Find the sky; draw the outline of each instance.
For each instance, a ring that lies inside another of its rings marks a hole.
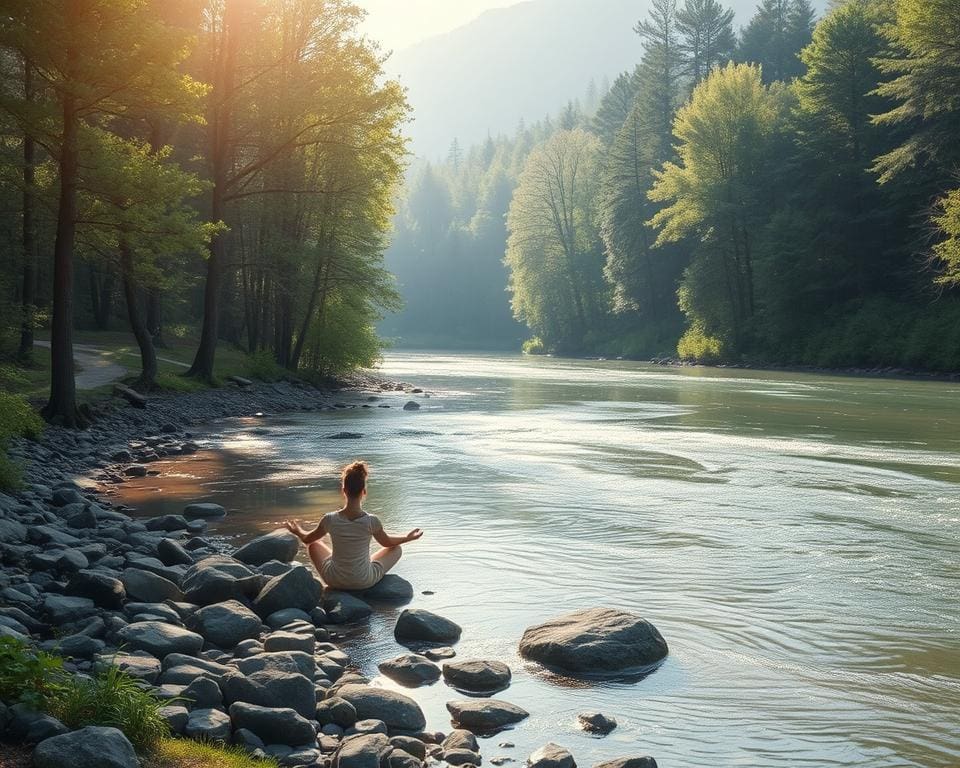
[[[429,37],[447,32],[469,22],[486,10],[515,4],[519,0],[355,0],[356,4],[369,12],[362,28],[385,49],[398,51]]]

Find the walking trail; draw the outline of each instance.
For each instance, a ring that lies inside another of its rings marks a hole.
[[[78,368],[76,375],[76,388],[82,390],[93,389],[110,384],[124,377],[128,372],[126,368],[116,363],[111,355],[111,351],[84,344],[74,344],[74,361]],[[185,368],[190,367],[183,362],[158,356],[158,360],[170,363]],[[35,341],[36,346],[50,349],[50,341]],[[129,356],[138,357],[133,353],[121,353]]]

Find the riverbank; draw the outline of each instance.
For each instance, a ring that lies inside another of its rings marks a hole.
[[[113,401],[98,403],[94,427],[82,433],[49,428],[36,443],[18,442],[12,452],[24,461],[25,488],[0,498],[0,636],[60,657],[67,675],[101,675],[113,665],[140,682],[160,700],[159,714],[173,734],[191,739],[235,744],[253,756],[271,758],[281,765],[321,768],[421,768],[424,764],[477,765],[482,761],[476,733],[488,734],[523,720],[528,713],[508,702],[483,696],[492,676],[499,691],[509,684],[509,670],[497,662],[453,662],[441,669],[432,662],[453,657],[462,628],[443,617],[421,609],[403,610],[394,629],[397,639],[423,655],[409,653],[381,664],[381,673],[405,684],[418,675],[431,682],[460,673],[455,689],[470,693],[447,704],[456,727],[450,732],[426,731],[427,720],[414,696],[375,686],[353,666],[340,641],[343,626],[363,622],[378,603],[400,606],[413,600],[413,585],[392,574],[364,594],[326,591],[310,570],[293,562],[300,542],[280,529],[237,548],[205,534],[208,521],[228,514],[224,508],[198,498],[179,513],[137,519],[102,490],[131,476],[150,474],[157,459],[195,452],[192,429],[220,418],[262,416],[292,411],[343,411],[373,407],[402,408],[422,391],[399,383],[360,378],[337,390],[321,390],[296,383],[254,384],[186,394],[157,394],[143,410]],[[61,721],[44,706],[0,703],[0,739],[37,746],[34,763],[49,768],[87,765],[79,756],[95,756],[97,768],[134,768],[133,738],[113,729]],[[544,768],[572,763],[569,752],[552,746],[532,762]],[[616,768],[654,766],[651,758],[617,761]],[[495,758],[495,765],[514,760],[509,754]]]

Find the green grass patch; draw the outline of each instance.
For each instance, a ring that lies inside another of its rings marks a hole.
[[[226,747],[172,738],[159,741],[144,762],[144,768],[274,768],[278,765],[274,759],[255,759],[237,747]]]
[[[17,437],[37,438],[42,430],[43,424],[38,414],[23,395],[0,391],[0,489],[16,488],[21,484],[22,469],[6,455],[10,440]]]

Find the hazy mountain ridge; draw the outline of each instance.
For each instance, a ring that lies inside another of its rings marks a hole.
[[[414,121],[406,129],[413,153],[430,158],[442,157],[455,137],[463,147],[481,141],[489,134],[513,133],[520,120],[533,121],[555,112],[568,101],[584,94],[592,78],[599,85],[605,77],[611,80],[619,73],[632,68],[641,56],[640,41],[632,27],[649,12],[650,0],[526,0],[510,7],[488,10],[466,25],[392,54],[385,68],[408,88]],[[737,12],[737,26],[747,23],[756,5],[756,0],[736,0],[726,3]],[[821,11],[827,0],[816,2]]]

